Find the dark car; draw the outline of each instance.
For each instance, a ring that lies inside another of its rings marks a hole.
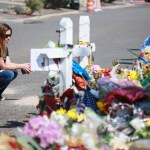
[[[80,4],[79,0],[70,0],[69,4],[69,8],[74,9],[75,9],[79,10],[80,8]]]

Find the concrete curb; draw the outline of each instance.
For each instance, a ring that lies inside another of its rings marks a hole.
[[[103,7],[103,9],[114,9],[123,8],[130,7],[134,7],[135,5],[131,3],[128,3],[124,4],[121,5],[120,3],[120,5],[112,6]]]
[[[17,19],[14,19],[0,18],[0,21],[5,22],[9,22],[20,23],[24,23],[32,21],[38,21],[48,18],[58,16],[67,15],[72,14],[76,14],[80,12],[78,11],[74,11],[70,12],[66,12],[51,14],[44,15],[38,16],[34,16],[34,17],[19,19],[21,18]]]
[[[46,18],[54,17],[55,16],[59,16],[71,14],[76,14],[80,12],[78,11],[73,11],[69,12],[63,12],[61,13],[49,14],[41,16],[37,16],[29,18],[26,18],[22,20],[23,22],[32,21],[30,20],[35,21],[42,20]]]

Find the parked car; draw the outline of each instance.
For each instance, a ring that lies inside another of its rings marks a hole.
[[[66,7],[71,9],[75,9],[79,10],[80,8],[80,4],[79,0],[70,0],[70,1]]]

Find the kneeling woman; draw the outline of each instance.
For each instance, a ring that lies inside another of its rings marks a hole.
[[[3,92],[9,84],[12,81],[16,78],[18,74],[16,70],[19,69],[21,69],[28,74],[32,73],[31,72],[30,65],[29,63],[18,64],[16,63],[12,63],[9,56],[9,52],[8,49],[7,44],[9,41],[11,37],[12,33],[12,29],[9,25],[4,23],[0,23],[0,101],[5,99],[4,98],[3,96],[2,98],[2,94]]]

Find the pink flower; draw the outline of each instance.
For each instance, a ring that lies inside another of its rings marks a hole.
[[[40,136],[39,136],[41,143],[41,147],[46,148],[42,146],[46,146],[46,147],[51,144],[55,143],[60,144],[63,142],[64,136],[63,138],[63,133],[62,129],[59,125],[52,121],[51,121],[49,125],[45,128],[44,127]]]
[[[94,65],[92,66],[91,67],[91,71],[94,72],[95,72],[101,69],[99,65]]]
[[[57,124],[56,122],[52,121],[47,118],[44,118],[44,116],[37,116],[39,117],[35,117],[31,119],[30,119],[28,123],[26,123],[23,129],[24,136],[25,135],[26,135],[36,139],[39,139],[39,143],[42,148],[45,148],[51,146],[51,145],[56,143],[59,144],[63,143],[64,138],[63,135],[63,131],[62,127]]]
[[[43,117],[41,116],[37,116],[39,117],[33,117],[33,118],[29,120],[30,121],[26,123],[23,131],[24,134],[29,136],[34,137],[38,136],[39,132],[37,132],[41,130],[39,129],[46,125]]]

